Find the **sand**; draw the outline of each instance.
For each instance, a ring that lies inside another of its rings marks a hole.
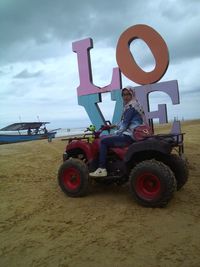
[[[167,207],[160,209],[147,208],[140,206],[132,199],[127,186],[110,186],[94,185],[89,195],[83,198],[69,198],[61,191],[57,183],[57,172],[62,160],[62,154],[66,143],[57,138],[50,144],[46,140],[4,145],[0,145],[0,266],[21,266],[44,266],[61,267],[98,266],[149,267],[165,266],[200,267],[200,195],[199,191],[200,185],[199,169],[200,163],[200,148],[199,143],[200,121],[183,122],[183,131],[187,133],[185,137],[185,153],[189,161],[190,174],[188,183],[179,191],[175,195]],[[166,130],[167,126],[161,128]]]

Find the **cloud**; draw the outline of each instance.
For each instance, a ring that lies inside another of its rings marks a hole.
[[[14,76],[14,78],[21,79],[33,78],[38,77],[42,75],[42,71],[38,71],[33,73],[31,73],[26,69],[25,69],[19,73],[18,74]]]
[[[110,26],[115,24],[112,18],[117,14],[119,15],[122,10],[126,11],[133,1],[126,1],[125,5],[118,0],[114,1],[102,1],[102,2],[91,0],[79,1],[78,5],[74,4],[74,0],[60,0],[56,2],[52,0],[45,0],[41,1],[37,0],[33,1],[19,0],[13,0],[12,3],[4,3],[0,10],[0,26],[4,44],[11,44],[21,39],[21,42],[28,39],[34,39],[39,43],[45,43],[50,41],[53,37],[68,40],[74,37],[78,37],[86,32],[96,31],[96,25],[104,21],[104,25],[99,24],[99,28],[105,25],[105,21]],[[104,36],[105,32],[101,34]],[[119,22],[115,21],[118,25]]]
[[[0,30],[1,34],[0,53],[0,58],[1,62],[6,60],[13,61],[38,59],[64,55],[64,44],[76,40],[88,37],[92,37],[95,42],[99,42],[103,45],[115,47],[121,33],[129,27],[140,23],[147,24],[155,28],[166,40],[170,50],[171,58],[178,61],[182,58],[199,55],[200,47],[198,44],[200,40],[200,36],[196,31],[196,27],[200,22],[200,15],[198,11],[200,7],[200,2],[194,1],[186,2],[182,0],[174,1],[168,1],[167,5],[163,1],[159,0],[155,2],[139,1],[126,0],[123,4],[120,0],[102,1],[91,0],[79,1],[77,6],[72,0],[60,0],[56,2],[53,0],[45,0],[41,1],[37,0],[32,1],[20,0],[8,0],[1,4],[0,13]]]
[[[182,91],[182,93],[180,93],[184,96],[186,96],[191,97],[189,96],[194,95],[198,96],[199,100],[200,98],[200,96],[197,95],[200,95],[200,86],[197,87],[193,87],[193,89],[191,90],[186,91]]]

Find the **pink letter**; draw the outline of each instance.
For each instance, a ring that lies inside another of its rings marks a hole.
[[[72,43],[72,47],[73,51],[77,53],[78,61],[79,74],[80,84],[77,89],[78,95],[78,96],[91,94],[98,93],[108,92],[114,90],[120,89],[121,87],[121,74],[119,68],[113,68],[113,72],[112,79],[111,83],[109,85],[102,88],[98,87],[93,84],[91,65],[91,63],[89,51],[93,47],[93,43],[91,38],[87,38],[87,39],[82,40]]]

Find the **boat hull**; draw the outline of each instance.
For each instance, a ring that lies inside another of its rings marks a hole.
[[[0,144],[6,144],[11,143],[24,142],[37,140],[48,139],[50,140],[55,137],[56,132],[50,132],[52,133],[43,134],[27,135],[12,135],[0,134]]]

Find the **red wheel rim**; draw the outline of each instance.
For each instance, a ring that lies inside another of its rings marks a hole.
[[[80,173],[76,168],[72,167],[68,168],[63,172],[63,183],[65,187],[69,190],[75,190],[80,186],[81,182]]]
[[[161,183],[159,178],[155,175],[151,173],[144,173],[138,177],[136,181],[136,191],[139,196],[143,198],[148,200],[152,200],[159,196],[160,195],[161,187]]]

